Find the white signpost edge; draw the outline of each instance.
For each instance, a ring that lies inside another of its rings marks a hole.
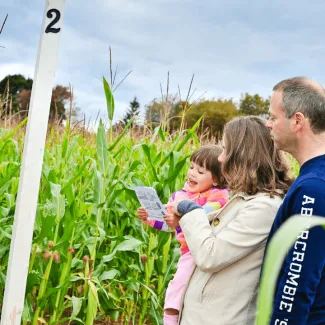
[[[44,152],[51,98],[52,90],[56,68],[59,44],[63,23],[63,16],[66,0],[46,0],[40,40],[31,97],[21,170],[12,235],[3,304],[1,314],[1,325],[20,325],[24,304],[26,285],[32,240],[38,197]]]

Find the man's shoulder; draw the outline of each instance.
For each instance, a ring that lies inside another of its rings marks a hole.
[[[286,218],[295,214],[300,214],[303,208],[305,209],[307,208],[313,210],[313,214],[323,216],[325,213],[325,182],[322,178],[316,177],[302,177],[294,183],[285,197],[283,202],[282,209],[278,212],[282,219],[284,217]]]
[[[290,202],[295,201],[296,199],[305,195],[316,197],[322,197],[325,201],[325,179],[314,176],[307,176],[309,177],[302,176],[304,177],[298,177],[291,187],[288,192],[285,196],[283,202],[284,205],[289,204],[290,206]]]
[[[308,174],[301,177],[298,177],[293,185],[293,189],[296,191],[302,190],[302,189],[306,190],[317,191],[322,191],[322,195],[323,193],[325,196],[325,176],[323,177],[318,177],[317,175],[313,174]]]

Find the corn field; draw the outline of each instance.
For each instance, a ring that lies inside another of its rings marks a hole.
[[[135,135],[132,129],[132,119],[119,135],[113,135],[114,100],[109,83],[103,78],[109,121],[108,133],[101,120],[96,134],[86,134],[71,127],[68,119],[63,133],[56,127],[50,127],[47,137],[28,274],[22,323],[27,324],[110,324],[162,324],[164,295],[169,281],[172,277],[180,254],[177,243],[171,233],[159,232],[142,223],[136,216],[136,211],[139,206],[133,186],[151,186],[155,188],[162,202],[167,202],[172,193],[183,186],[191,152],[201,144],[196,134],[201,119],[190,129],[172,135],[167,132],[164,123],[153,131]],[[14,128],[0,128],[0,305],[3,299],[13,222],[16,204],[24,140],[25,120]],[[298,173],[298,165],[292,160],[293,172]]]
[[[179,254],[176,242],[170,233],[158,232],[143,224],[134,214],[139,205],[132,187],[137,185],[154,186],[163,203],[167,201],[171,194],[183,186],[189,154],[199,143],[195,131],[199,124],[172,137],[159,127],[150,135],[140,140],[130,136],[131,129],[127,126],[120,136],[108,140],[107,133],[101,121],[96,135],[85,137],[77,132],[72,132],[68,122],[63,133],[58,133],[54,128],[49,131],[44,157],[43,167],[26,290],[23,324],[55,324],[69,322],[91,325],[98,319],[110,324],[117,320],[121,324],[161,324],[162,309],[165,289],[175,269]],[[1,129],[0,142],[0,302],[3,296],[20,170],[23,145],[23,136],[21,129],[24,122],[13,130]]]

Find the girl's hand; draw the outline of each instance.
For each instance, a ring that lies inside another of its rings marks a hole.
[[[175,228],[180,226],[179,223],[179,217],[177,215],[173,214],[166,214],[168,215],[164,216],[164,219],[168,226],[171,227]]]
[[[178,203],[182,200],[176,200],[174,201],[166,204],[165,207],[167,209],[168,213],[168,215],[173,214],[178,215],[176,216],[180,216],[177,210]]]
[[[147,221],[148,213],[145,209],[146,208],[141,207],[139,209],[138,207],[137,214],[138,218],[139,218],[143,221]]]

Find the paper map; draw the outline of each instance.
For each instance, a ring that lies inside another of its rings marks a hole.
[[[164,206],[160,200],[154,188],[152,187],[137,186],[134,189],[138,199],[142,207],[146,209],[149,213],[148,220],[155,220],[164,221],[163,216],[164,216],[168,213],[167,212]]]

